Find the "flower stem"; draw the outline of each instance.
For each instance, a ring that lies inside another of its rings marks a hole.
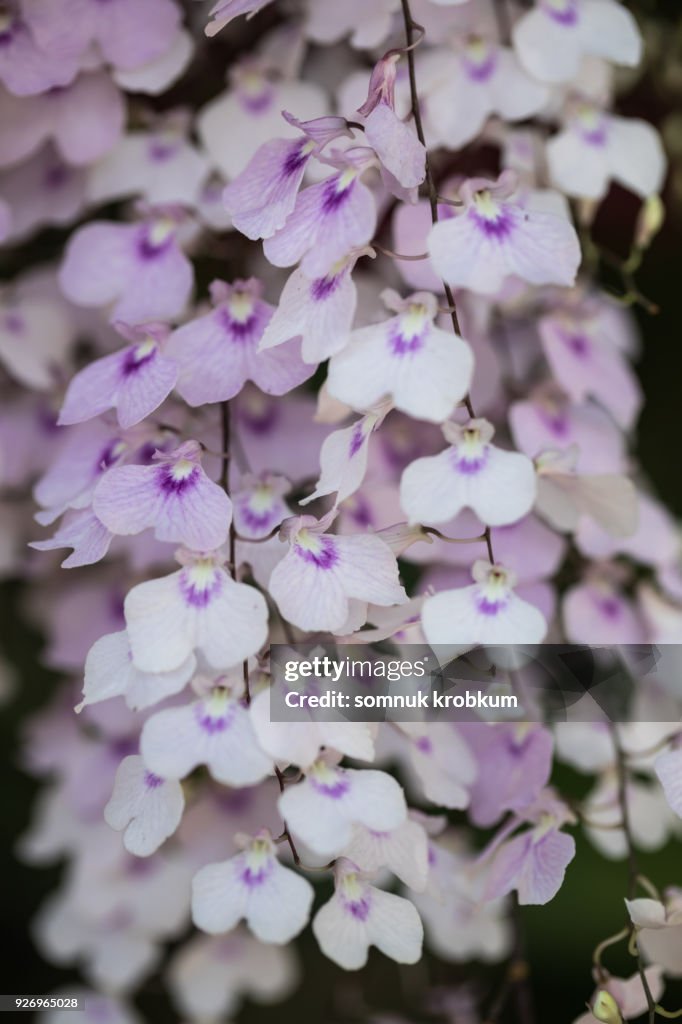
[[[423,37],[424,29],[413,20],[408,0],[401,0],[401,4],[407,45],[405,52],[408,67],[412,112],[418,138],[425,150],[425,160],[426,184],[433,225],[438,222],[438,193],[428,155],[420,109],[413,48],[415,31],[421,32]],[[453,329],[456,335],[461,336],[456,304],[452,290],[444,280],[443,287],[450,313]],[[494,564],[494,555],[492,546],[490,528],[486,527],[483,535],[486,545],[489,561]],[[475,413],[470,394],[463,400],[470,418],[475,418]]]

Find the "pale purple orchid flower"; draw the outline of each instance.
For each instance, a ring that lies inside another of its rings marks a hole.
[[[215,309],[175,330],[168,341],[167,353],[180,367],[177,390],[187,403],[194,406],[231,399],[241,391],[247,380],[252,380],[264,393],[282,395],[298,386],[314,372],[314,366],[303,363],[300,357],[300,342],[294,339],[272,351],[258,351],[258,344],[274,309],[261,298],[263,286],[254,278],[244,281],[238,280],[229,285],[221,281],[213,281],[210,292]]]

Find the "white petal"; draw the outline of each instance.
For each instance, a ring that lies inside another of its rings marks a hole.
[[[279,944],[287,943],[302,931],[308,921],[314,896],[314,889],[305,878],[276,862],[272,873],[265,884],[252,890],[248,900],[247,923],[255,935],[263,942]]]
[[[642,39],[636,22],[630,11],[623,5],[612,0],[582,0],[580,33],[589,52],[616,63],[634,67],[640,62],[642,51]]]
[[[659,132],[650,124],[644,120],[615,117],[610,119],[608,135],[608,158],[613,178],[644,199],[660,192],[664,180],[667,163]]]
[[[478,612],[475,603],[476,586],[441,592],[426,599],[423,606],[422,623],[427,642],[432,645],[473,647],[478,644],[533,644],[542,642],[547,630],[547,624],[541,613],[534,607],[514,594],[510,595],[507,606],[495,615],[486,615]]]
[[[554,20],[550,14],[536,6],[535,9],[523,15],[514,26],[512,36],[515,48],[523,65],[533,76],[541,81],[554,83],[566,81],[573,78],[578,70],[583,50],[583,41],[576,25],[563,25]]]
[[[120,695],[124,696],[129,707],[135,710],[146,708],[181,691],[194,673],[196,662],[193,654],[174,671],[155,673],[146,673],[136,669],[132,662],[130,646],[126,630],[101,637],[90,650],[85,661],[83,700],[79,708]]]
[[[129,640],[135,666],[144,672],[164,672],[176,669],[191,656],[195,645],[195,635],[193,610],[187,606],[182,597],[179,586],[181,570],[166,577],[144,582],[134,587],[125,598],[124,609]]]
[[[234,581],[225,573],[225,587],[218,599],[196,613],[196,645],[215,669],[226,669],[256,654],[267,639],[268,617],[267,605],[262,594],[252,586]]]
[[[350,345],[332,359],[329,367],[328,388],[332,396],[358,410],[368,410],[387,395],[391,395],[397,408],[416,418],[440,422],[447,418],[469,389],[473,367],[473,357],[469,348],[459,337],[431,325],[420,348],[399,354],[392,351],[388,337],[392,321],[352,332]]]
[[[414,904],[402,897],[371,887],[372,906],[367,923],[367,932],[370,942],[388,957],[400,963],[415,964],[421,957],[423,941],[423,925]]]
[[[342,430],[332,432],[324,441],[320,453],[320,462],[321,474],[314,491],[299,503],[304,505],[320,497],[336,492],[337,496],[335,504],[342,502],[361,486],[367,469],[367,462],[369,451],[369,438],[375,421],[375,417],[367,417]]]
[[[322,951],[327,957],[346,970],[356,970],[364,966],[367,961],[368,951],[370,943],[367,932],[367,924],[359,920],[346,910],[338,897],[334,896],[328,903],[321,907],[313,920],[312,929]]]
[[[210,934],[219,934],[231,931],[245,915],[248,901],[248,890],[238,877],[239,858],[232,858],[224,862],[206,865],[194,877],[192,883],[192,919],[197,928]]]
[[[345,774],[351,779],[351,785],[344,803],[345,812],[350,815],[351,820],[379,832],[388,831],[396,828],[406,820],[407,810],[403,790],[397,781],[389,774],[371,769],[354,770],[348,769]]]
[[[668,803],[678,816],[682,817],[682,750],[671,750],[659,756],[656,760],[654,767],[663,788]]]
[[[625,899],[625,903],[632,922],[637,928],[652,928],[657,929],[665,927],[666,919],[665,907],[659,900],[645,898],[638,898],[631,900]]]
[[[118,831],[125,829],[124,846],[132,854],[143,858],[152,854],[178,828],[184,808],[184,798],[181,785],[176,781],[150,777],[140,756],[128,756],[122,761],[117,771],[113,793],[104,810],[104,819],[110,827]]]
[[[343,807],[344,797],[336,798],[316,792],[308,780],[287,788],[278,801],[279,810],[290,829],[314,852],[322,856],[334,856],[346,847],[351,838],[351,827]]]
[[[567,129],[547,141],[546,154],[552,183],[568,195],[599,199],[607,193],[609,181],[609,162],[607,152],[604,147],[592,145],[583,140],[577,131]]]
[[[409,819],[388,833],[378,833],[358,824],[354,825],[351,842],[343,852],[343,856],[355,863],[364,873],[375,874],[381,867],[387,867],[402,881],[412,889],[419,891],[425,887],[428,874],[428,841],[424,829],[415,821]]]
[[[269,591],[285,619],[305,631],[341,629],[348,617],[349,603],[342,581],[334,570],[320,568],[298,556],[291,548],[273,571],[268,586]]]
[[[435,456],[420,458],[411,463],[403,472],[400,485],[400,505],[411,523],[434,524],[445,522],[457,515],[464,505],[464,498],[458,475],[451,469],[451,449],[447,449]]]

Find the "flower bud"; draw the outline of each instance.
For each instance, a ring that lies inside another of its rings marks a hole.
[[[645,201],[639,213],[635,230],[635,246],[639,249],[646,249],[662,227],[665,217],[665,208],[659,195],[651,195]]]
[[[592,225],[599,207],[599,202],[595,200],[583,197],[577,200],[576,208],[578,220],[581,227],[588,228]]]
[[[604,1024],[623,1024],[623,1020],[618,1005],[612,995],[607,990],[599,990],[595,998],[592,1008],[592,1014],[596,1019]]]

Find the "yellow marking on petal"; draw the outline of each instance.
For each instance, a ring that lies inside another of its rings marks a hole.
[[[490,190],[484,189],[474,195],[474,203],[478,212],[484,219],[493,221],[499,217],[501,210],[500,204],[495,201],[492,196]]]
[[[153,337],[149,336],[146,339],[134,347],[133,357],[136,362],[142,361],[156,349],[157,343]]]
[[[273,499],[274,495],[272,486],[266,483],[261,483],[256,486],[248,502],[250,509],[256,512],[262,512],[269,511],[273,503]]]
[[[330,785],[336,781],[336,774],[334,770],[326,761],[319,759],[312,765],[307,774],[320,783]]]
[[[358,176],[359,170],[353,167],[347,167],[340,175],[336,187],[336,192],[341,192],[347,189]]]
[[[244,323],[252,316],[255,304],[255,299],[251,292],[247,291],[234,291],[227,301],[229,311],[232,318],[240,323]]]
[[[261,868],[271,859],[273,852],[273,844],[268,838],[262,837],[257,837],[250,842],[244,852],[247,865],[252,871],[257,871]]]
[[[154,221],[149,232],[149,240],[153,246],[157,247],[163,244],[176,230],[176,225],[175,221],[167,217],[162,217]]]
[[[220,718],[224,716],[230,697],[227,689],[219,687],[212,690],[210,694],[204,699],[204,708],[208,716],[212,718]]]
[[[182,480],[188,478],[195,468],[195,463],[187,459],[180,459],[171,467],[171,476],[176,480]]]
[[[195,590],[204,590],[209,588],[213,582],[215,577],[215,561],[211,558],[203,558],[196,561],[191,565],[187,571],[187,575],[190,583]]]
[[[243,73],[239,78],[239,88],[251,98],[257,97],[266,91],[269,86],[269,81],[265,76],[254,70]]]
[[[600,110],[591,104],[585,103],[579,103],[576,108],[576,115],[582,126],[589,131],[593,131],[599,128],[602,118],[602,114]]]
[[[480,458],[483,454],[487,443],[483,439],[480,429],[472,427],[466,427],[461,432],[460,439],[457,445],[458,453],[462,454],[469,460]]]
[[[466,55],[474,64],[483,64],[487,59],[491,51],[491,46],[480,36],[473,35],[467,40],[466,47]]]
[[[342,888],[344,896],[351,902],[357,902],[363,897],[364,888],[357,872],[351,871],[343,875],[339,885]]]
[[[428,311],[425,305],[421,303],[411,303],[405,312],[400,315],[400,325],[401,335],[405,338],[410,338],[418,335],[422,332],[425,325],[429,322],[430,318]]]
[[[308,528],[302,528],[297,534],[295,539],[298,546],[304,550],[319,554],[322,548],[322,543],[318,534],[312,533]]]

